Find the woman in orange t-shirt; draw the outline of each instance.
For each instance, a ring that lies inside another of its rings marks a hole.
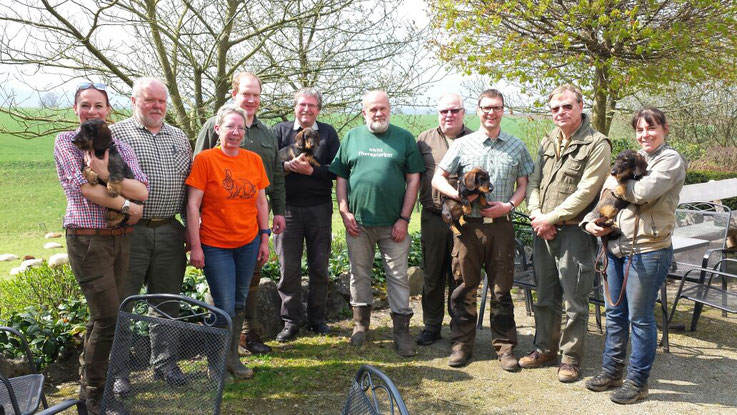
[[[238,106],[225,105],[217,112],[215,130],[220,138],[221,146],[201,152],[195,157],[190,175],[186,181],[188,187],[187,226],[191,244],[190,262],[196,267],[204,270],[215,306],[227,312],[232,318],[232,338],[227,363],[228,370],[235,378],[246,379],[253,377],[253,371],[240,362],[238,352],[239,333],[243,324],[246,299],[253,271],[257,263],[261,265],[269,256],[268,206],[264,189],[270,184],[261,159],[256,153],[239,148],[245,134],[246,113]],[[215,324],[224,325],[223,320]]]

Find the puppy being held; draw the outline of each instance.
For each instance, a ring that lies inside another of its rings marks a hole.
[[[647,168],[647,163],[643,156],[633,150],[623,150],[616,158],[612,166],[611,174],[616,180],[618,184],[614,189],[605,189],[595,209],[600,216],[592,221],[597,225],[604,228],[613,228],[612,232],[608,235],[608,239],[617,237],[619,233],[614,223],[617,215],[620,211],[630,204],[624,198],[626,191],[626,184],[628,180],[639,180],[646,174]]]
[[[106,185],[108,195],[113,198],[121,195],[121,183],[124,178],[134,179],[133,172],[120,155],[112,139],[110,130],[104,120],[91,120],[83,123],[78,134],[72,139],[72,143],[82,151],[92,155],[99,159],[103,159],[108,150],[108,168],[109,176]],[[114,227],[124,224],[127,215],[112,209],[107,209],[106,218],[108,227]],[[81,171],[89,184],[96,185],[102,182],[96,173],[88,166],[84,166]]]
[[[308,127],[299,132],[295,137],[295,143],[287,146],[279,150],[279,154],[282,164],[301,156],[303,154],[308,163],[314,167],[319,167],[320,165],[314,157],[314,152],[318,146],[320,141],[319,134],[313,129]],[[284,174],[286,175],[290,173],[290,171],[285,170]]]
[[[471,213],[472,209],[472,203],[478,203],[482,209],[487,206],[486,195],[493,190],[489,175],[486,171],[480,168],[475,168],[470,171],[460,178],[457,185],[460,201],[455,200],[450,198],[446,198],[443,203],[441,215],[445,223],[449,225],[454,235],[461,235],[458,226],[462,226],[466,223],[462,215]]]

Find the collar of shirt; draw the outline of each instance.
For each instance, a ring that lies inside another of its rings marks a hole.
[[[152,135],[155,136],[163,133],[165,134],[169,134],[169,125],[165,123],[163,123],[159,131],[155,134],[146,128],[135,116],[131,117],[131,118],[136,128],[147,131],[148,132]]]
[[[294,131],[298,131],[301,127],[297,120],[295,120],[292,128]],[[310,128],[313,130],[318,130],[319,128],[319,127],[316,120]]]
[[[488,141],[490,145],[494,145],[496,143],[500,142],[504,142],[508,140],[510,136],[505,133],[504,131],[500,130],[498,136],[493,139],[487,135],[485,131],[481,130],[477,130],[474,134],[476,140],[481,143],[485,143]]]

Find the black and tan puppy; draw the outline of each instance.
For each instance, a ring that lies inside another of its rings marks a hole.
[[[76,147],[85,152],[89,151],[93,153],[95,157],[102,159],[106,150],[109,150],[108,166],[109,176],[108,180],[106,184],[107,192],[110,197],[116,197],[120,195],[121,183],[124,178],[134,178],[132,171],[128,165],[124,162],[112,140],[111,132],[106,123],[102,120],[91,120],[82,124],[79,132],[71,141]],[[127,217],[120,212],[108,208],[107,219],[108,227],[114,227],[120,225]],[[101,182],[96,173],[88,166],[84,166],[82,170],[84,176],[88,183],[95,185]]]
[[[474,195],[478,195],[478,198],[473,202],[478,201],[481,208],[487,206],[486,194],[493,190],[493,186],[490,181],[489,173],[482,168],[476,167],[471,170],[461,177],[458,182],[458,191],[461,202],[463,206],[463,214],[470,214],[472,210],[471,203],[468,199],[469,196]]]
[[[295,143],[280,149],[279,153],[282,163],[286,162],[298,157],[302,154],[305,154],[305,157],[312,166],[317,167],[320,165],[315,158],[314,153],[319,144],[320,140],[319,134],[311,128],[308,127],[299,132],[295,137]],[[290,173],[289,171],[285,171],[285,175]]]
[[[458,227],[464,225],[465,221],[463,218],[463,211],[461,202],[450,198],[446,198],[443,203],[442,208],[441,216],[443,220],[450,228],[454,235],[460,235],[460,231]]]
[[[643,156],[632,150],[623,150],[616,158],[611,170],[611,175],[616,178],[618,185],[613,189],[605,189],[594,211],[599,212],[599,217],[594,220],[595,224],[601,227],[614,227],[615,219],[620,210],[625,208],[630,203],[623,198],[626,192],[626,182],[631,179],[638,180],[646,174],[647,167],[647,163]],[[608,236],[609,239],[618,236],[618,232],[615,228]]]

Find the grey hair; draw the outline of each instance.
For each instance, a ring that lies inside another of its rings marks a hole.
[[[167,99],[169,98],[169,92],[168,88],[165,83],[160,80],[156,78],[150,77],[142,77],[134,80],[132,90],[132,96],[138,98],[139,98],[142,91],[145,87],[153,83],[159,83],[164,89],[166,93]]]
[[[387,100],[387,102],[389,102],[389,107],[391,107],[391,102],[390,104],[389,99],[387,92],[383,90],[369,90],[363,95],[362,100],[362,107],[366,108],[365,107],[368,99],[372,94],[377,94],[385,96]]]
[[[234,113],[240,115],[243,119],[245,124],[247,118],[246,114],[244,110],[238,106],[234,104],[226,104],[219,108],[215,118],[216,120],[215,124],[220,126],[227,115]]]
[[[294,95],[294,102],[295,108],[300,97],[314,97],[317,101],[318,109],[322,109],[322,96],[320,92],[316,88],[312,87],[303,87],[296,91]]]
[[[561,94],[567,91],[572,92],[575,96],[578,103],[583,103],[583,98],[582,91],[574,85],[570,84],[564,84],[555,88],[550,94],[548,98],[548,102],[550,102],[554,96]]]

